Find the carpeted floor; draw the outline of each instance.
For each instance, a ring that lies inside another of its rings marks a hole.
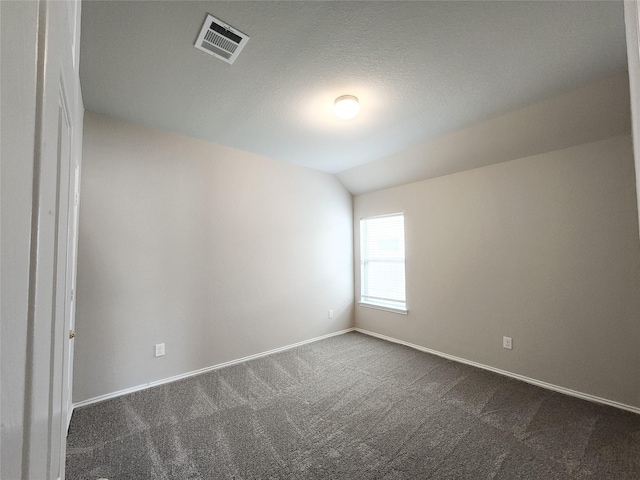
[[[265,357],[75,410],[69,431],[67,453],[67,479],[300,479],[545,479],[640,479],[640,415],[577,399],[358,333],[348,333]]]

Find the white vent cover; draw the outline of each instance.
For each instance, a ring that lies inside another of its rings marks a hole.
[[[196,42],[195,47],[228,63],[232,64],[235,60],[250,38],[236,29],[228,25],[208,13]]]

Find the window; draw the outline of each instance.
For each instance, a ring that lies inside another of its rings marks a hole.
[[[406,314],[405,267],[404,213],[364,218],[360,220],[361,296],[360,305],[371,306],[400,313]]]

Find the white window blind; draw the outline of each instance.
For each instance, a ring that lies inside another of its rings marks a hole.
[[[384,308],[406,312],[405,269],[404,213],[390,215],[362,218],[360,222],[361,258],[361,303]]]

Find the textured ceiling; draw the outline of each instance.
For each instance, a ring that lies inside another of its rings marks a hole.
[[[431,139],[626,70],[623,6],[621,2],[472,2],[260,1],[256,2],[132,1],[84,1],[82,7],[81,78],[85,108],[332,173],[379,159]],[[207,12],[251,36],[250,42],[231,66],[193,47]],[[348,93],[361,99],[361,114],[349,122],[334,118],[330,110],[335,98]]]

